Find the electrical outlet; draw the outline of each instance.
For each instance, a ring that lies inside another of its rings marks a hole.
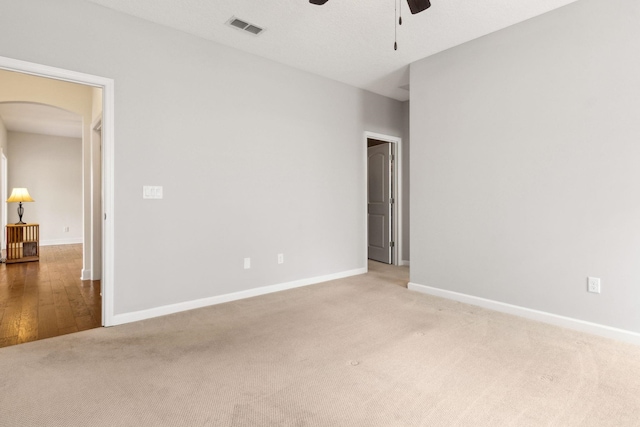
[[[284,262],[284,255],[282,254],[278,254],[277,256],[277,260],[278,264],[283,264]]]
[[[601,293],[601,287],[600,278],[590,277],[588,277],[588,292],[595,293]]]
[[[244,258],[244,269],[250,269],[251,267],[251,259],[249,258]]]
[[[69,226],[65,226],[63,229],[63,232],[69,232],[70,230]]]

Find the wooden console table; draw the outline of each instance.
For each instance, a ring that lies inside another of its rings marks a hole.
[[[39,224],[11,224],[6,226],[6,263],[11,263],[35,261],[39,261]]]

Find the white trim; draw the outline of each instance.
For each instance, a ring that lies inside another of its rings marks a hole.
[[[505,313],[570,329],[588,333],[612,339],[623,341],[634,344],[640,345],[640,333],[621,329],[549,313],[478,297],[409,282],[408,289],[414,291],[461,302]]]
[[[94,131],[99,132],[101,132],[102,126],[102,113],[100,113],[93,121],[91,125],[91,129]]]
[[[102,137],[103,149],[102,155],[103,161],[102,175],[104,200],[103,207],[103,213],[107,216],[104,222],[103,255],[103,273],[101,285],[102,289],[102,310],[103,316],[102,323],[105,327],[113,325],[114,309],[114,241],[114,133],[115,126],[114,119],[114,80],[107,78],[4,57],[0,56],[0,69],[4,69],[33,75],[102,88],[103,92],[103,133]]]
[[[394,206],[394,234],[395,248],[393,262],[394,265],[402,265],[402,168],[402,138],[373,132],[364,131],[364,170],[365,184],[368,179],[367,169],[367,139],[374,139],[395,144],[395,148],[394,152],[396,164],[394,179],[394,197],[395,201]],[[367,209],[366,188],[365,186],[364,209],[364,258],[365,256],[364,265],[366,266],[368,262],[368,239],[367,216]]]
[[[0,196],[0,201],[3,203],[0,215],[1,215],[1,219],[0,219],[2,231],[1,248],[6,249],[6,235],[5,230],[8,223],[8,207],[6,201],[8,197],[8,160],[5,154],[3,149],[0,149]]]
[[[40,246],[66,245],[67,244],[82,244],[84,239],[80,238],[67,238],[65,239],[54,239],[44,240],[40,241]]]
[[[81,271],[81,275],[80,280],[92,280],[92,274],[91,270],[87,269],[82,269]]]
[[[403,260],[401,264],[401,265],[406,266],[410,266],[410,261],[408,260]]]
[[[115,95],[114,81],[110,79],[103,87],[102,137],[102,192],[103,196],[102,205],[103,230],[102,247],[102,273],[103,325],[108,326],[115,325],[114,321],[115,265],[114,261],[115,255],[115,233],[114,180],[115,168],[114,164],[115,156],[114,152],[115,146],[115,115],[114,111]]]
[[[338,273],[273,285],[255,288],[243,291],[173,304],[134,312],[114,315],[113,320],[113,325],[123,324],[152,318],[184,311],[215,305],[281,291],[315,284],[362,274],[366,273],[366,268],[361,268]]]
[[[102,192],[103,181],[102,172],[99,177],[100,183],[100,187],[96,189],[96,178],[94,168],[94,159],[96,147],[96,133],[100,133],[100,146],[98,151],[100,158],[100,170],[102,170],[104,163],[102,157],[102,118],[103,114],[101,111],[91,124],[90,149],[90,194],[91,203],[90,222],[90,239],[91,247],[89,248],[90,258],[89,268],[83,269],[91,273],[91,280],[100,280],[103,278],[97,273],[95,278],[92,274],[101,270],[101,265],[104,259],[97,260],[95,242],[99,232],[101,242],[104,238],[103,233],[103,224],[104,212],[102,211],[103,199],[103,190]],[[96,199],[99,199],[100,209],[98,218],[96,221]],[[96,225],[100,224],[98,233],[96,231]],[[100,193],[96,196],[96,190]]]

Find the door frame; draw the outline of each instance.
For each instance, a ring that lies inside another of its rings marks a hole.
[[[1,180],[0,189],[0,200],[2,204],[0,211],[0,217],[1,215],[0,224],[2,237],[0,240],[2,244],[0,251],[6,248],[6,235],[4,231],[6,226],[8,223],[8,209],[6,201],[8,197],[8,160],[3,150],[4,149],[0,149],[0,164],[0,182]]]
[[[90,178],[92,194],[100,193],[98,198],[92,198],[91,213],[91,231],[92,235],[90,252],[91,256],[90,264],[91,280],[95,280],[95,277],[102,278],[102,270],[103,258],[101,249],[104,236],[103,217],[102,206],[104,198],[103,187],[104,189],[103,175],[100,169],[99,177],[96,177],[96,173],[92,171]],[[100,167],[102,170],[102,127],[103,115],[101,112],[93,121],[90,127],[91,131],[90,146],[91,144],[90,156],[90,160],[92,167]],[[96,152],[99,157],[98,161],[95,160]],[[97,223],[101,223],[99,229],[96,228]],[[95,241],[99,238],[99,244]]]
[[[103,89],[102,138],[102,166],[101,171],[103,187],[102,213],[103,223],[102,257],[103,257],[101,282],[102,300],[102,326],[113,326],[114,307],[114,202],[114,80],[102,77],[24,61],[0,56],[0,69],[90,86],[97,87]]]
[[[363,219],[364,240],[363,244],[364,250],[364,265],[367,270],[368,266],[368,232],[366,183],[368,179],[367,144],[368,139],[375,139],[392,144],[395,164],[392,177],[394,182],[393,185],[394,203],[392,209],[392,230],[394,238],[394,249],[392,252],[392,265],[402,265],[402,161],[402,138],[368,131],[364,131],[364,138],[363,149],[364,184]]]

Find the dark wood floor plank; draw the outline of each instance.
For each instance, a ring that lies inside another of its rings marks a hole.
[[[33,302],[25,299],[23,303],[23,308],[20,320],[20,323],[18,335],[18,343],[33,341],[38,339],[38,308],[37,299]]]
[[[18,344],[17,340],[17,336],[13,336],[11,337],[0,337],[0,347],[4,347]]]
[[[53,294],[50,281],[47,280],[40,283],[39,300],[39,306],[54,305]]]
[[[38,339],[53,337],[59,335],[58,331],[56,313],[54,304],[50,305],[44,306],[39,306],[38,319]]]
[[[95,320],[99,323],[101,322],[101,310],[102,306],[101,297],[101,290],[100,281],[83,281],[79,289],[86,305],[91,313]]]
[[[17,337],[19,330],[20,321],[22,313],[22,306],[17,304],[10,306],[6,308],[3,317],[2,322],[0,325],[0,338]]]
[[[57,323],[58,329],[65,329],[70,327],[75,326],[75,318],[68,299],[64,288],[54,291],[54,306],[55,304]]]
[[[90,314],[85,316],[79,317],[76,318],[76,324],[77,328],[79,331],[96,328],[97,327],[96,322],[93,316],[93,315]]]
[[[51,246],[41,247],[39,262],[4,264],[0,265],[0,347],[56,336],[101,326],[101,310],[100,281],[81,281],[82,257],[82,244],[69,245]]]
[[[64,328],[58,330],[58,335],[63,335],[76,332],[80,332],[79,331],[78,327],[74,324],[74,325]]]
[[[82,317],[90,315],[89,307],[86,304],[84,299],[78,286],[66,286],[67,297],[74,316],[74,318]]]

